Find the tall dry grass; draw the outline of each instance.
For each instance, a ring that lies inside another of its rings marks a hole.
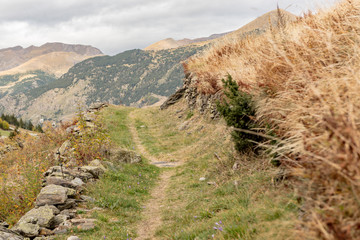
[[[272,124],[277,135],[283,139],[273,150],[280,154],[282,162],[290,168],[293,174],[302,180],[298,187],[303,198],[305,214],[302,219],[303,223],[300,236],[310,239],[359,239],[360,233],[360,31],[360,0],[344,0],[329,10],[307,15],[294,24],[289,24],[283,28],[270,31],[263,35],[250,37],[246,39],[219,44],[200,57],[190,60],[186,66],[187,70],[197,76],[196,86],[201,93],[210,94],[221,90],[221,78],[230,73],[239,84],[240,90],[248,92],[256,96],[258,109],[258,120]]]
[[[24,147],[6,154],[0,161],[1,170],[0,173],[0,221],[6,221],[11,224],[14,224],[22,215],[33,207],[33,203],[42,186],[43,173],[51,166],[57,164],[54,156],[55,150],[67,139],[67,134],[64,128],[53,129],[52,127],[48,127],[44,134],[39,134],[39,137],[32,137],[23,131],[14,138],[14,142],[24,142]]]

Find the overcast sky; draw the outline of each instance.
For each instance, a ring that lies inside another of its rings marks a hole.
[[[113,55],[129,49],[142,48],[162,39],[170,37],[176,39],[204,37],[216,33],[220,33],[238,29],[243,25],[263,14],[276,8],[277,4],[282,8],[298,15],[310,9],[314,10],[319,6],[326,6],[338,0],[227,0],[0,0],[0,48],[4,48],[19,45],[26,47],[33,45],[39,46],[47,42],[61,42],[75,44],[83,44],[95,46],[106,54]]]

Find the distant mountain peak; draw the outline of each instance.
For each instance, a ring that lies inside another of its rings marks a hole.
[[[8,48],[0,49],[0,71],[5,71],[17,67],[34,58],[51,53],[56,52],[61,52],[76,53],[77,55],[81,55],[87,58],[92,56],[103,55],[103,53],[97,48],[90,46],[86,45],[74,44],[68,44],[57,42],[49,42],[40,46],[36,46],[32,45],[24,49],[22,46],[17,46]]]

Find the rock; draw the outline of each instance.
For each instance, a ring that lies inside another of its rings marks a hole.
[[[0,225],[0,227],[8,228],[9,226],[10,225],[6,222],[1,222]]]
[[[212,185],[216,186],[217,184],[214,182],[207,182],[208,185]]]
[[[91,230],[95,228],[95,219],[72,219],[71,221],[72,225],[76,227],[79,231],[86,231]]]
[[[95,199],[89,196],[83,195],[81,195],[80,198],[81,199],[87,202],[95,202]]]
[[[36,228],[38,233],[40,228],[40,227],[47,228],[52,228],[53,226],[54,218],[55,216],[54,211],[51,207],[47,206],[42,206],[44,207],[35,208],[26,213],[15,225],[12,230],[21,233],[19,234],[26,233],[27,238],[28,237],[37,236],[32,234],[35,232],[29,230],[30,227],[35,227],[32,225],[36,225],[35,230]]]
[[[62,210],[74,208],[77,206],[76,200],[74,199],[67,199],[65,203],[63,204],[61,204],[57,205],[57,208],[62,211]]]
[[[29,237],[34,237],[38,236],[40,229],[39,225],[33,223],[19,222],[21,223],[17,223],[12,230],[22,235],[22,236]]]
[[[58,150],[59,154],[62,156],[64,156],[65,155],[67,150],[71,147],[71,143],[70,140],[66,140],[61,146]]]
[[[64,209],[66,210],[61,211],[60,214],[63,215],[68,216],[69,219],[75,218],[76,216],[76,210]]]
[[[138,163],[142,162],[142,159],[140,155],[133,151],[126,150],[122,149],[112,149],[110,152],[110,161],[114,162],[115,163],[129,163],[133,164],[134,163]]]
[[[66,168],[67,167],[55,166],[54,166],[49,169],[49,170],[44,173],[44,177],[56,177],[61,178],[72,181],[75,177],[73,176],[77,174],[71,170]]]
[[[71,218],[67,215],[63,214],[60,214],[54,217],[54,226],[57,227],[64,222],[69,219]]]
[[[71,237],[67,238],[67,240],[82,240],[76,236],[69,236]]]
[[[53,235],[53,231],[50,230],[46,228],[40,228],[39,235],[42,236],[46,236]]]
[[[23,240],[24,238],[22,236],[15,232],[4,227],[0,226],[0,240]]]
[[[54,206],[52,205],[46,205],[53,210],[54,215],[58,215],[60,212],[60,210]]]
[[[36,200],[36,204],[37,206],[50,205],[64,204],[66,201],[68,197],[68,188],[56,185],[48,185],[41,190]]]
[[[62,223],[56,228],[53,231],[53,233],[56,235],[61,234],[65,234],[69,231],[68,230],[72,228],[72,223],[68,220]]]
[[[81,179],[82,181],[87,182],[93,179],[94,179],[94,178],[93,174],[92,174],[88,172],[82,172],[84,171],[80,172],[75,176]]]
[[[71,183],[73,185],[77,187],[80,187],[84,185],[85,184],[80,178],[76,178],[72,180]]]
[[[84,117],[85,121],[90,122],[91,122],[95,121],[96,117],[96,114],[93,112],[89,112],[85,114]]]
[[[207,179],[204,177],[202,177],[198,180],[201,181],[205,181]]]
[[[165,101],[160,107],[161,110],[167,109],[170,106],[178,102],[184,95],[186,89],[184,88],[182,88],[178,90]]]
[[[89,163],[89,166],[99,167],[103,169],[105,172],[106,170],[104,166],[103,166],[100,160],[97,159],[92,161]]]
[[[69,188],[76,188],[76,185],[69,181],[59,177],[47,177],[46,180],[45,184],[46,186],[49,185],[57,185]]]
[[[87,172],[91,174],[93,177],[98,179],[100,175],[101,175],[105,172],[105,168],[102,166],[103,167],[93,166],[84,166],[80,168],[83,172]]]
[[[106,103],[94,102],[96,103],[92,103],[89,107],[89,111],[97,111],[108,106],[108,104]]]
[[[53,236],[39,236],[41,237],[37,237],[32,240],[53,240],[56,238]]]

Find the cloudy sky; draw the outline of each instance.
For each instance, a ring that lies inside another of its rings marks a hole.
[[[278,3],[280,7],[298,15],[310,9],[314,10],[321,6],[326,6],[338,0],[206,0],[65,0],[0,0],[0,48],[4,48],[19,45],[26,47],[33,45],[39,46],[47,42],[58,42],[84,44],[95,46],[107,54],[112,55],[128,49],[143,48],[159,40],[170,37],[175,39],[205,37],[212,34],[225,32],[237,29],[248,22],[265,13],[276,8]]]

